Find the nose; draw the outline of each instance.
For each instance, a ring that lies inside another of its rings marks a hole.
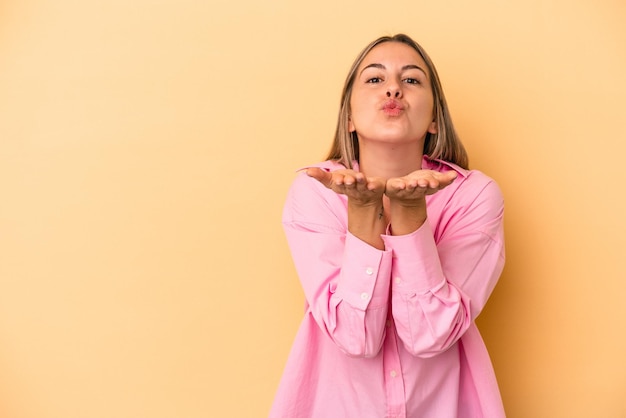
[[[392,83],[390,84],[389,84],[387,89],[386,96],[390,98],[399,98],[401,95],[401,90],[398,83]]]

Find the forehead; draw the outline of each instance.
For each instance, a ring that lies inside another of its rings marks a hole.
[[[412,64],[417,65],[427,71],[427,65],[417,51],[409,45],[399,42],[392,42],[385,42],[378,45],[368,52],[359,66],[359,71],[366,66],[373,64],[381,64],[386,67],[394,65],[403,66]]]

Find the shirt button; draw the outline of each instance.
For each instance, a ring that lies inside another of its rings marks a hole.
[[[366,300],[370,297],[369,296],[367,293],[363,293],[360,295],[361,299]]]
[[[402,279],[400,277],[396,277],[395,279],[395,283],[397,284],[401,283]]]
[[[374,271],[372,267],[367,267],[365,271],[367,275],[372,275]]]
[[[397,372],[394,370],[393,370],[390,372],[390,376],[394,378],[397,376]]]
[[[388,329],[391,325],[391,320],[386,320],[386,327],[388,327]]]

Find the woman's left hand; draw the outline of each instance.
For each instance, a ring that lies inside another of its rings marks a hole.
[[[404,177],[394,178],[388,179],[386,184],[385,193],[390,200],[394,200],[404,204],[421,203],[426,195],[431,195],[446,187],[452,183],[457,176],[455,171],[440,172],[432,170],[417,170]]]

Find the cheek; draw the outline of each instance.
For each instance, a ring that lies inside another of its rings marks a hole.
[[[348,128],[350,132],[355,132],[358,128],[363,129],[364,125],[364,122],[371,118],[366,117],[361,110],[357,108],[353,108],[350,116],[348,120]]]
[[[350,103],[350,115],[348,121],[348,126],[350,131],[353,132],[357,130],[357,126],[362,128],[368,121],[373,119],[373,116],[368,105],[363,102],[358,95],[353,95],[353,99]]]

